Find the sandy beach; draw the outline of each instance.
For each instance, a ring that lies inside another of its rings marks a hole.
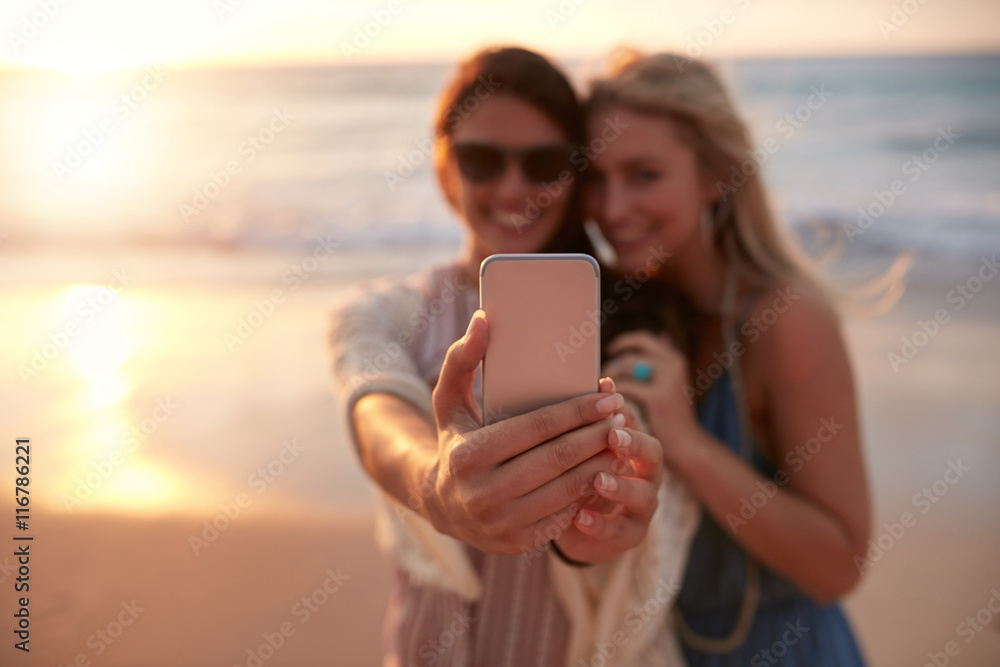
[[[493,143],[517,158],[527,191],[493,190],[472,173],[457,206],[482,222],[498,211],[547,209],[557,182],[540,184],[529,148],[568,141],[576,182],[590,181],[618,151],[598,159],[631,123],[620,104],[607,104],[608,128],[585,139],[560,121],[570,106],[548,107],[504,75],[498,95],[520,94],[545,124],[491,138],[465,122],[497,91],[491,66],[476,75],[475,91],[448,96],[460,61],[489,45],[522,46],[550,58],[584,98],[597,78],[625,62],[621,47],[676,54],[668,60],[697,79],[687,57],[712,65],[723,79],[750,137],[721,175],[699,158],[724,200],[753,174],[762,174],[774,212],[813,252],[841,241],[848,251],[834,270],[843,278],[871,279],[909,249],[918,252],[902,300],[883,315],[843,323],[857,384],[872,509],[870,549],[857,563],[865,577],[843,602],[871,667],[1000,666],[1000,279],[1000,2],[839,2],[836,13],[817,3],[502,2],[157,0],[12,0],[0,5],[5,47],[0,52],[0,577],[0,667],[370,667],[382,665],[382,625],[395,571],[374,540],[373,490],[348,442],[336,398],[327,343],[331,306],[358,282],[441,264],[456,255],[466,228],[440,189],[441,139]],[[624,163],[639,235],[681,219],[674,195],[680,151],[644,165]],[[31,449],[22,464],[16,457],[20,438]]]
[[[2,665],[203,666],[376,665],[380,659],[380,628],[393,570],[374,545],[370,495],[359,466],[343,441],[324,346],[327,307],[345,287],[361,277],[406,271],[447,256],[452,248],[436,248],[424,253],[377,251],[340,256],[294,290],[279,280],[294,252],[234,258],[213,251],[183,256],[172,251],[106,253],[97,261],[32,250],[13,255],[0,276],[6,298],[0,306],[4,321],[21,323],[4,331],[9,367],[30,363],[30,353],[63,327],[68,284],[105,285],[114,269],[127,268],[136,278],[120,292],[130,338],[103,349],[105,365],[83,373],[68,350],[27,383],[13,371],[0,379],[5,439],[32,437],[31,570],[31,652],[13,649],[12,623],[16,609],[12,547],[0,557]],[[870,664],[880,667],[933,664],[972,666],[1000,664],[1000,616],[989,609],[990,599],[1000,599],[1000,486],[1000,380],[1000,280],[983,281],[962,307],[948,295],[980,272],[981,258],[969,256],[918,260],[903,300],[885,316],[845,324],[859,389],[874,507],[872,541],[865,579],[846,602]],[[286,298],[246,340],[230,350],[225,337],[275,288]],[[948,318],[930,335],[918,335],[942,308]],[[156,421],[158,398],[178,405],[165,420]],[[905,337],[914,344],[913,354],[894,369],[890,353],[904,355]],[[7,489],[14,483],[10,463],[0,473]],[[131,448],[125,438],[134,426],[143,437]],[[94,477],[107,461],[113,465],[106,479]],[[14,526],[1,539],[13,545]],[[29,272],[31,288],[18,279]]]

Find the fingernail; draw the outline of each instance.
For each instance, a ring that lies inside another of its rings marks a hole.
[[[610,392],[615,394],[616,390],[616,386],[614,380],[610,376],[603,379],[611,385]]]
[[[631,435],[626,430],[620,429],[614,429],[617,437],[616,446],[623,449],[628,447],[628,446],[632,441]]]
[[[615,491],[618,487],[618,482],[613,476],[605,472],[598,473],[598,484],[600,489],[604,491]]]
[[[586,510],[580,510],[577,516],[577,524],[584,526],[588,526],[593,523],[593,519],[590,515]]]
[[[596,407],[601,414],[609,414],[624,406],[624,399],[622,395],[616,393],[611,395],[603,397],[596,403]]]
[[[611,419],[612,424],[616,427],[623,427],[626,422],[626,418],[622,413],[618,412]]]

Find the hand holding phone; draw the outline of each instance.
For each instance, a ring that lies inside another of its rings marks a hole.
[[[594,258],[584,254],[500,254],[485,258],[480,268],[480,303],[489,324],[490,336],[483,362],[483,413],[485,425],[574,397],[598,391],[600,363],[600,298],[599,267]]]

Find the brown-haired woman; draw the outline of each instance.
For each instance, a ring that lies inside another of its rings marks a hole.
[[[462,64],[441,99],[436,125],[435,167],[443,192],[466,228],[465,245],[455,263],[401,280],[387,280],[358,290],[334,313],[334,366],[353,440],[363,465],[379,489],[381,533],[399,565],[386,631],[389,665],[558,665],[579,654],[591,658],[595,634],[581,610],[595,591],[567,572],[577,565],[616,560],[646,537],[661,494],[662,448],[655,438],[636,429],[610,379],[600,382],[600,391],[483,428],[479,412],[477,368],[485,349],[489,325],[477,307],[479,265],[489,254],[587,250],[578,211],[577,173],[570,159],[583,140],[581,108],[567,79],[543,57],[519,48],[484,50]],[[562,592],[578,597],[559,597],[553,573],[561,568]],[[631,642],[633,649],[663,641],[655,637]],[[654,533],[670,522],[658,521]]]

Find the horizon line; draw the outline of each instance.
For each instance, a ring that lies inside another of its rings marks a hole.
[[[140,71],[147,67],[168,65],[175,70],[221,70],[306,69],[384,67],[415,65],[455,65],[461,58],[441,56],[409,58],[373,58],[353,62],[338,58],[277,58],[271,61],[258,58],[239,60],[180,60],[172,63],[152,62],[134,66],[91,71],[64,71],[59,69],[0,62],[0,74],[48,74],[75,77],[103,76]],[[694,59],[710,62],[800,60],[902,59],[933,58],[984,57],[1000,56],[1000,48],[960,50],[842,53],[741,54],[737,53],[720,54],[714,57],[699,57]],[[593,60],[592,55],[576,54],[545,54],[556,62],[578,63]],[[671,52],[649,50],[648,53]],[[599,61],[611,54],[609,50]],[[678,55],[685,55],[678,50]]]

